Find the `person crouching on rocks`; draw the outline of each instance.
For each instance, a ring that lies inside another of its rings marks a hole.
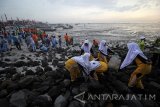
[[[70,73],[71,80],[72,82],[76,80],[75,79],[79,77],[81,73],[81,70],[84,75],[89,75],[90,64],[89,57],[90,59],[90,55],[91,54],[87,53],[82,54],[84,55],[78,56],[73,57],[65,62],[65,67]]]
[[[41,43],[39,47],[42,52],[48,52],[49,48],[48,50],[48,46],[47,48],[44,44]]]
[[[85,53],[87,53],[92,54],[90,56],[90,60],[92,60],[94,55],[92,47],[92,44],[88,41],[90,40],[85,40],[81,47],[81,55]]]
[[[134,43],[129,43],[127,44],[128,50],[128,52],[125,58],[120,67],[120,69],[123,69],[129,65],[134,61],[136,63],[137,67],[135,71],[131,74],[128,85],[130,88],[133,87],[135,87],[139,89],[144,89],[144,87],[142,83],[142,80],[141,80],[145,75],[150,73],[151,71],[151,67],[152,67],[151,63],[148,58],[144,55],[137,43],[132,42]]]
[[[105,40],[102,40],[100,43],[99,47],[98,60],[106,63],[107,64],[108,64],[109,58],[108,54],[110,53],[114,54],[114,52],[107,47],[107,44]],[[108,59],[108,60],[107,61],[107,59]]]
[[[99,80],[98,79],[96,72],[97,73],[101,73],[107,71],[107,66],[104,62],[100,63],[99,61],[89,61],[90,55],[89,53],[84,53],[84,55],[78,56],[73,57],[65,62],[65,68],[70,72],[71,80],[71,81],[75,81],[75,79],[79,77],[82,71],[84,77],[88,76],[86,77],[89,77],[91,79]]]
[[[36,50],[36,46],[34,41],[31,35],[29,38],[29,43],[30,41],[29,47],[31,47],[33,52],[37,51]]]

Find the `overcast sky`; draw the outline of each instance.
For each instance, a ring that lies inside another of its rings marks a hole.
[[[9,20],[11,18],[16,19],[17,16],[20,19],[30,19],[47,22],[52,23],[124,23],[122,22],[137,23],[142,22],[147,23],[160,22],[160,0],[0,0],[0,14],[4,19],[4,12],[7,16]]]

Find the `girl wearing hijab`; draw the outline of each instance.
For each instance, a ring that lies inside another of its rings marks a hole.
[[[80,76],[81,70],[84,76],[88,76],[92,79],[98,80],[97,74],[95,73],[102,73],[106,71],[107,71],[107,63],[106,65],[103,61],[102,63],[98,61],[89,61],[90,55],[89,53],[84,53],[84,55],[78,56],[73,57],[67,61],[66,60],[65,67],[70,73],[71,79],[71,81],[75,81],[76,78]]]
[[[81,47],[81,55],[85,53],[87,53],[91,54],[90,56],[90,60],[94,59],[93,58],[92,54],[93,55],[92,44],[88,41],[90,40],[85,40]]]
[[[128,50],[128,52],[123,62],[120,67],[120,69],[122,69],[126,67],[132,63],[134,61],[136,63],[137,67],[137,69],[132,73],[130,78],[129,81],[128,85],[129,87],[133,87],[136,86],[137,88],[144,89],[144,87],[141,80],[143,76],[150,73],[151,71],[151,63],[148,59],[143,53],[139,47],[138,44],[137,44],[133,42],[134,43],[129,43],[127,44]]]
[[[75,81],[76,78],[80,76],[80,71],[82,70],[83,71],[83,75],[89,76],[90,75],[90,71],[91,65],[90,60],[89,62],[90,54],[88,53],[84,53],[83,55],[79,56],[77,56],[73,57],[65,62],[65,68],[70,72],[71,80],[71,81]]]
[[[107,45],[105,40],[102,40],[100,43],[99,47],[98,60],[106,63],[107,65],[108,63],[107,61],[108,53],[115,53],[113,52],[107,47],[106,48]]]

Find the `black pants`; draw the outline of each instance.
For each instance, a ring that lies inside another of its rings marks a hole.
[[[19,42],[15,42],[15,45],[18,50],[21,50],[21,46]]]

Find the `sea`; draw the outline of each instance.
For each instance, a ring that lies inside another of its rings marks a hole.
[[[62,36],[66,33],[74,38],[74,41],[79,42],[81,42],[86,39],[92,40],[94,39],[99,40],[99,41],[104,39],[105,40],[109,42],[112,41],[135,41],[139,39],[140,39],[141,36],[145,36],[147,41],[152,41],[156,40],[156,38],[160,37],[160,23],[71,23],[73,24],[68,24],[73,26],[73,29],[58,29],[54,32],[50,32],[51,36],[53,34],[58,35],[62,35]]]

